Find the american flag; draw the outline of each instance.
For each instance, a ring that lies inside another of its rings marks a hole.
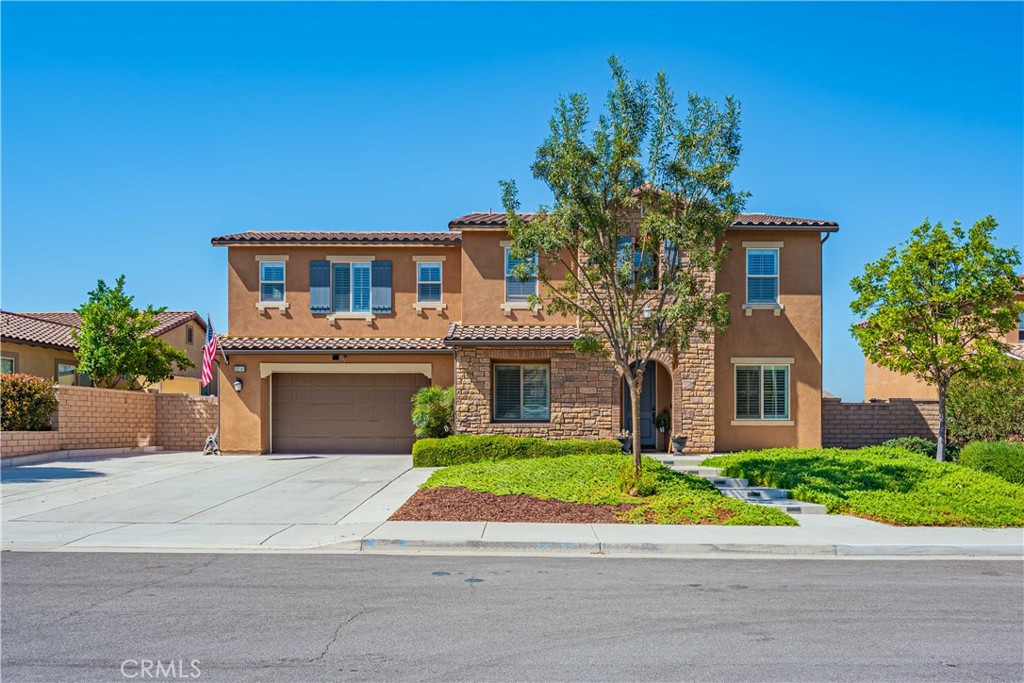
[[[203,352],[202,377],[201,384],[204,388],[211,383],[213,379],[214,365],[216,355],[218,348],[218,340],[217,336],[214,332],[213,326],[208,314],[207,323],[207,332]]]

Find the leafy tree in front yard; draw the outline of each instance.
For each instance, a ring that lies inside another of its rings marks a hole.
[[[735,190],[730,179],[740,157],[739,104],[729,97],[722,106],[691,93],[682,116],[677,113],[677,102],[663,71],[653,84],[634,79],[615,58],[609,60],[613,84],[592,133],[587,97],[578,93],[559,100],[550,123],[550,135],[537,150],[531,172],[551,190],[553,203],[540,209],[529,222],[518,215],[520,202],[514,181],[501,182],[511,241],[512,274],[522,279],[535,276],[544,286],[530,303],[579,318],[584,334],[576,342],[576,352],[598,352],[610,357],[623,376],[631,396],[632,425],[639,425],[639,406],[645,367],[656,352],[668,352],[675,359],[697,340],[705,340],[728,323],[727,296],[714,292],[713,279],[725,253],[718,241],[743,207],[746,195]],[[634,478],[639,483],[642,467],[639,429],[633,428]]]
[[[1019,311],[1024,310],[1024,304],[1014,300],[1022,285],[1015,269],[1021,261],[1017,250],[997,247],[992,236],[998,223],[990,216],[965,229],[957,221],[950,230],[927,221],[913,229],[909,240],[891,249],[879,260],[866,265],[864,274],[850,281],[857,298],[851,303],[852,311],[866,320],[850,329],[866,357],[874,364],[912,376],[938,388],[940,421],[936,459],[945,460],[947,435],[947,397],[951,381],[958,377],[966,381],[997,378],[1007,345],[999,338],[1015,327]]]
[[[151,333],[160,323],[156,316],[167,309],[148,306],[143,310],[133,307],[134,298],[125,293],[125,276],[120,275],[112,288],[99,279],[96,289],[89,292],[89,301],[74,310],[81,316],[81,329],[72,331],[72,336],[78,344],[79,372],[89,375],[94,385],[107,388],[115,388],[122,385],[130,389],[142,389],[141,379],[149,385],[172,377],[175,364],[181,371],[195,366],[184,352]]]

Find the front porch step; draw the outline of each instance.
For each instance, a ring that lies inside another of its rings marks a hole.
[[[790,491],[786,489],[782,489],[765,487],[720,487],[716,486],[723,494],[751,502],[763,500],[774,500],[789,499]]]
[[[701,477],[712,483],[723,495],[741,500],[753,504],[778,508],[790,514],[826,514],[826,509],[824,505],[789,499],[790,490],[770,487],[751,487],[746,479],[721,476],[721,468],[706,467],[680,464],[673,461],[661,461],[675,471]]]

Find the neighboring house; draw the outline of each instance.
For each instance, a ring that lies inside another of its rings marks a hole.
[[[865,358],[865,400],[880,399],[887,400],[893,398],[928,399],[938,399],[937,388],[918,379],[911,375],[905,375],[877,365]],[[1010,347],[1008,352],[1010,356],[1019,360],[1024,360],[1024,313],[1020,313],[1017,328],[1007,333],[1004,340]],[[1024,292],[1016,297],[1018,301],[1024,301]],[[1020,275],[1023,282],[1024,275]]]
[[[450,221],[448,232],[246,232],[213,238],[212,245],[228,247],[229,334],[220,340],[229,362],[217,364],[226,390],[221,397],[221,448],[226,452],[408,452],[414,440],[410,414],[412,393],[425,385],[455,386],[455,432],[465,434],[508,434],[558,438],[607,438],[632,425],[620,377],[611,362],[594,355],[576,355],[571,346],[578,332],[576,319],[531,309],[526,299],[537,290],[537,281],[519,282],[507,276],[511,265],[504,213],[474,213]],[[648,366],[639,427],[645,448],[666,449],[668,439],[654,428],[653,417],[664,409],[671,415],[672,431],[688,435],[688,451],[704,452],[773,446],[819,446],[821,442],[822,307],[821,246],[838,225],[830,221],[749,214],[741,215],[723,239],[733,248],[716,280],[718,291],[731,293],[729,330],[693,347],[675,363],[664,353]]]
[[[77,372],[78,362],[75,353],[77,345],[70,333],[81,326],[81,320],[76,312],[20,312],[0,311],[0,372],[20,372],[54,379],[58,384],[89,385],[89,378]],[[185,350],[196,367],[177,372],[173,378],[146,388],[147,391],[198,395],[204,393],[200,386],[202,355],[206,329],[205,321],[194,311],[165,311],[157,316],[160,324],[150,333],[161,337],[171,345]]]

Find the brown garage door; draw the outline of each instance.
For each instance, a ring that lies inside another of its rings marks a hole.
[[[272,431],[273,451],[279,453],[409,453],[415,436],[410,415],[412,395],[420,388],[429,385],[429,380],[423,374],[274,374],[272,381]]]

